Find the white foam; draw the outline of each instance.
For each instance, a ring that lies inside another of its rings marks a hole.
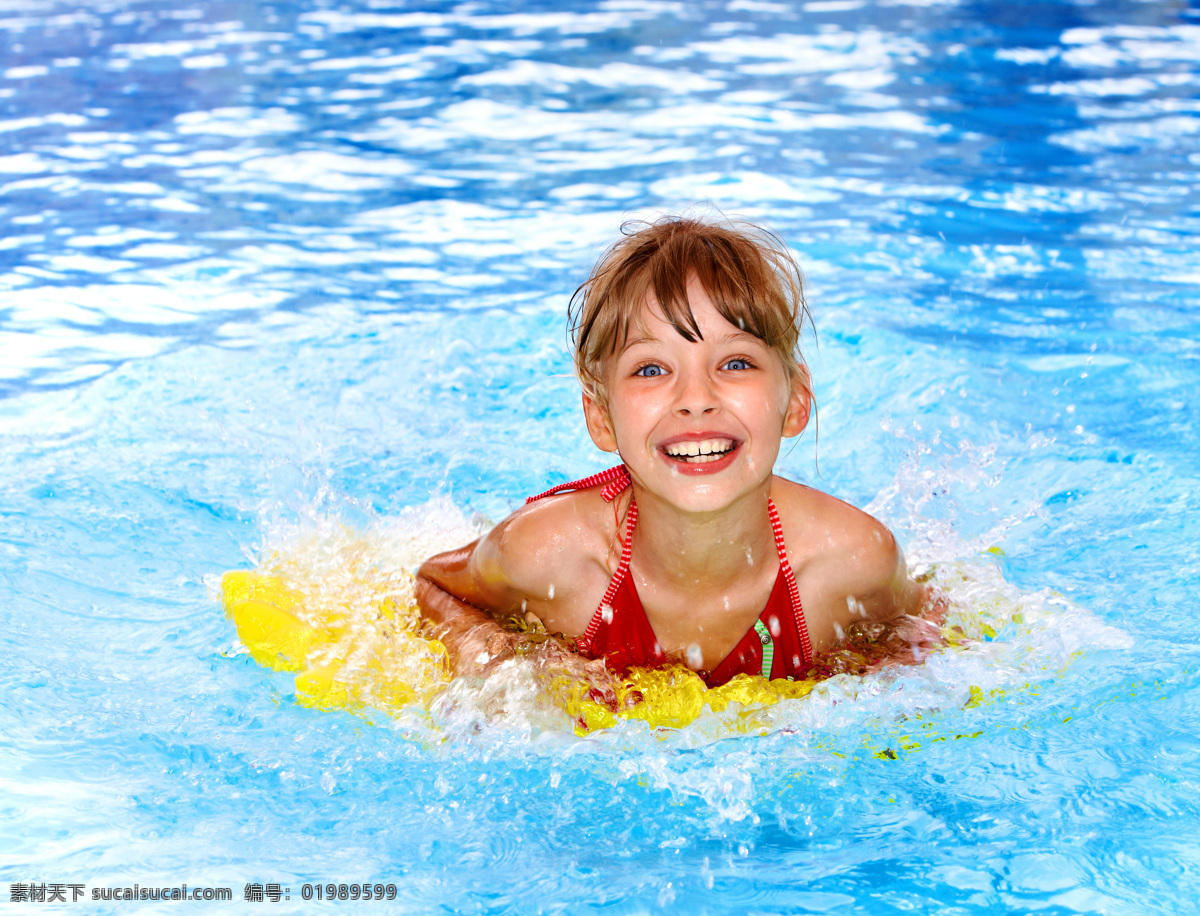
[[[558,87],[558,91],[565,91],[571,84],[584,83],[609,88],[631,88],[649,86],[680,93],[710,91],[722,88],[726,83],[696,74],[626,63],[610,62],[596,68],[573,67],[539,61],[521,60],[511,62],[504,67],[469,75],[458,80],[463,85],[534,85],[544,88]]]
[[[24,66],[10,67],[4,71],[3,76],[5,79],[18,80],[23,80],[45,75],[49,72],[47,67],[40,65],[26,65]]]
[[[420,202],[365,212],[352,218],[352,225],[385,228],[393,232],[395,238],[416,246],[431,245],[440,246],[455,242],[505,242],[525,252],[543,251],[557,248],[597,250],[608,240],[613,225],[637,214],[606,212],[580,212],[576,209],[534,212],[515,216],[497,208],[469,202],[441,199]]]
[[[836,201],[842,196],[818,186],[812,181],[793,177],[783,178],[759,172],[705,173],[663,179],[653,183],[649,189],[654,195],[670,200],[694,200],[698,197],[734,202],[788,201],[799,203],[813,203]]]
[[[207,253],[207,250],[198,246],[168,243],[150,243],[136,246],[124,251],[123,255],[128,258],[159,259],[188,259],[202,256]]]
[[[229,64],[228,58],[222,53],[216,53],[185,58],[181,61],[181,65],[187,69],[212,69],[224,67]]]
[[[31,370],[46,370],[53,376],[59,368],[65,365],[72,369],[80,363],[82,355],[88,362],[104,362],[150,356],[160,352],[168,346],[169,341],[132,334],[111,334],[97,335],[82,329],[51,327],[32,333],[0,331],[0,377],[19,378]],[[70,361],[64,358],[68,350],[71,355]],[[52,381],[57,379],[43,377],[41,381]]]
[[[17,131],[35,127],[42,127],[48,125],[55,125],[69,127],[75,127],[85,125],[88,119],[81,115],[65,113],[53,113],[44,115],[0,121],[0,133]]]
[[[395,177],[410,175],[414,170],[413,164],[396,155],[386,158],[368,158],[318,151],[305,151],[283,155],[254,157],[241,163],[241,169],[261,180],[291,184],[305,184],[313,187],[337,191],[353,191],[386,188],[393,185]]]
[[[772,36],[731,36],[715,41],[695,42],[689,47],[719,63],[737,64],[742,71],[750,73],[844,73],[854,70],[888,72],[892,63],[913,63],[929,54],[927,47],[914,39],[893,37],[872,28],[854,32],[840,30],[809,35],[795,34],[780,34]],[[773,61],[768,68],[746,62],[753,59]]]
[[[1091,153],[1134,146],[1141,148],[1152,147],[1173,148],[1179,144],[1181,138],[1190,137],[1200,133],[1200,122],[1193,116],[1180,116],[1154,117],[1148,120],[1128,121],[1116,121],[1091,128],[1054,134],[1048,137],[1049,141],[1078,151]]]
[[[182,134],[208,133],[233,137],[249,137],[279,133],[292,133],[304,129],[304,120],[298,115],[281,108],[259,110],[246,107],[229,107],[203,111],[189,112],[175,116],[176,130]]]
[[[88,286],[44,286],[11,291],[6,294],[6,306],[10,309],[7,324],[9,328],[45,335],[61,324],[96,326],[111,320],[148,324],[172,324],[212,310],[267,309],[285,298],[287,293],[249,290],[220,290],[201,286],[105,283]],[[114,335],[92,333],[89,342],[101,348]],[[147,345],[153,344],[158,338],[146,338]],[[105,259],[95,259],[105,263],[113,263]]]
[[[0,157],[0,173],[15,173],[34,174],[53,170],[51,163],[35,154],[29,153],[23,153]]]

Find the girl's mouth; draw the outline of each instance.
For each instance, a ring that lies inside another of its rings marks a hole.
[[[675,442],[663,447],[663,451],[673,460],[685,464],[704,464],[718,461],[730,453],[737,447],[737,443],[733,440],[725,438],[713,438],[704,440]]]

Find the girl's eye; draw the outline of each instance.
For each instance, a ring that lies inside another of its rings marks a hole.
[[[637,376],[650,378],[662,376],[664,372],[662,367],[656,364],[648,364],[638,368],[633,375]]]
[[[724,364],[724,368],[732,370],[744,370],[753,368],[748,360],[740,358],[734,358],[729,360]]]

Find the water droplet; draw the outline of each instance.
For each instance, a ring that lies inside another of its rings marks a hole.
[[[600,609],[602,621],[606,624],[611,624],[613,617],[613,609],[611,605],[606,604],[602,604]]]
[[[697,643],[688,644],[685,655],[686,661],[689,667],[694,670],[698,670],[702,668],[703,662],[703,651]]]

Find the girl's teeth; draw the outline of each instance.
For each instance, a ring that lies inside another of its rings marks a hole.
[[[673,443],[665,449],[670,456],[683,459],[690,463],[706,463],[717,460],[734,447],[733,441],[726,439],[711,439],[709,440]]]

